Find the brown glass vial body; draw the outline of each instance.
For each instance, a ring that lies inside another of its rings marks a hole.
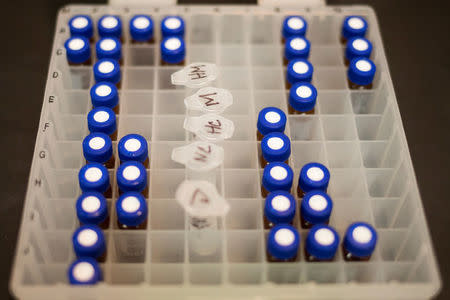
[[[131,44],[140,46],[140,45],[144,46],[145,45],[151,45],[155,43],[153,36],[152,38],[146,41],[138,41],[131,38]]]
[[[266,166],[270,163],[266,161],[262,154],[262,152],[259,157],[260,164],[261,168],[265,168],[265,166]],[[287,160],[285,161],[284,162],[284,163],[288,164],[288,160]]]
[[[119,229],[124,230],[143,230],[147,229],[147,219],[142,222],[142,223],[137,226],[128,226],[124,224],[121,224],[117,219],[117,225]]]
[[[305,246],[304,252],[305,256],[305,260],[308,262],[330,262],[334,260],[334,258],[330,259],[319,259],[315,257],[308,253]]]
[[[115,159],[113,154],[110,159],[104,163],[102,164],[108,169],[113,169],[115,166]],[[90,162],[86,161],[86,164]]]
[[[289,114],[300,115],[304,114],[305,115],[311,115],[315,114],[315,108],[312,109],[312,110],[305,112],[298,111],[296,110],[288,103],[288,112]]]
[[[260,141],[262,140],[264,136],[258,131],[260,130],[257,130],[257,140]]]
[[[110,221],[109,214],[105,219],[105,220],[98,224],[96,224],[99,228],[105,230],[109,228],[109,219]],[[80,226],[87,225],[85,224],[81,222],[80,221]]]
[[[283,260],[279,260],[281,259],[276,258],[271,255],[266,251],[267,258],[268,262],[295,262],[297,259],[297,255],[296,255],[293,257],[289,259]]]
[[[273,223],[266,218],[266,216],[263,217],[264,228],[266,229],[270,229],[276,225],[277,224]],[[286,224],[288,224],[293,226],[293,221],[290,222]]]
[[[300,221],[302,229],[308,229],[312,228],[312,227],[317,224],[313,224],[305,220],[301,214],[300,215]],[[329,224],[329,220],[328,220],[325,222],[322,223],[327,225]]]
[[[342,244],[342,249],[345,262],[346,261],[369,261],[371,257],[371,255],[365,257],[361,257],[353,256]]]
[[[178,63],[174,64],[166,62],[165,61],[161,59],[160,61],[160,65],[163,66],[184,66],[185,64],[185,60],[182,61]]]
[[[92,59],[90,58],[84,62],[80,63],[75,63],[68,61],[69,66],[74,66],[72,67],[81,66],[91,66],[92,64]]]
[[[297,187],[297,195],[300,199],[303,198],[306,193],[307,192],[304,192],[301,188],[299,184]],[[327,193],[327,189],[325,189],[324,192]]]
[[[348,85],[350,89],[355,90],[368,90],[372,89],[373,85],[372,83],[371,83],[367,85],[359,85],[354,83],[349,80],[348,81]]]
[[[149,190],[148,191],[148,186],[146,186],[140,193],[145,197],[143,198],[148,198]],[[118,188],[118,192],[119,196],[123,194],[124,192],[119,189]]]

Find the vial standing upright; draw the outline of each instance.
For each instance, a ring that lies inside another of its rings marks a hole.
[[[278,132],[273,132],[264,136],[261,142],[261,154],[259,159],[261,167],[264,168],[268,163],[275,162],[285,162],[287,165],[291,152],[291,145],[289,137],[282,133]]]
[[[128,230],[143,229],[147,229],[147,219],[148,213],[147,204],[144,197],[140,193],[136,192],[126,192],[121,195],[116,202],[117,225],[119,229]]]
[[[284,44],[287,39],[294,37],[301,37],[305,36],[307,30],[308,24],[304,18],[300,16],[296,15],[292,15],[294,16],[288,16],[284,19],[282,27],[282,38],[281,42]]]
[[[87,66],[91,65],[91,53],[89,41],[85,37],[81,36],[74,36],[66,40],[64,46],[66,50],[66,54],[67,60],[69,65],[74,66],[80,66],[84,65]]]
[[[81,168],[78,174],[80,189],[84,192],[98,192],[102,194],[107,198],[112,198],[112,193],[110,185],[110,180],[107,168],[103,165],[99,163],[88,163]]]
[[[153,32],[154,28],[153,21],[151,17],[147,15],[136,15],[130,19],[129,26],[131,41],[132,44],[146,44],[144,43],[152,44],[154,41]]]
[[[346,47],[344,58],[344,62],[347,67],[349,66],[350,62],[351,61],[355,58],[359,57],[363,57],[369,59],[371,55],[373,46],[371,42],[370,41],[366,39],[361,37],[356,37],[358,38],[353,38],[348,41]]]
[[[311,63],[304,59],[294,59],[289,62],[287,66],[286,76],[286,80],[285,84],[287,89],[290,89],[293,84],[300,83],[311,83],[314,69]]]
[[[372,89],[373,85],[373,80],[375,76],[376,71],[376,67],[372,60],[366,58],[360,57],[356,57],[351,61],[347,72],[348,78],[348,84],[349,88],[354,90],[357,89]]]
[[[170,65],[183,66],[185,62],[185,58],[186,52],[184,40],[182,38],[175,36],[171,36],[164,38],[161,42],[160,46],[161,56],[161,65]]]
[[[118,39],[122,42],[123,42],[122,37],[122,24],[121,20],[118,16],[112,15],[103,15],[98,21],[97,27],[98,29],[98,33],[100,38],[109,37],[113,37]]]
[[[106,198],[101,194],[97,192],[84,192],[78,197],[76,204],[76,210],[78,219],[81,225],[96,225],[102,229],[107,229],[109,226],[109,217],[107,203]]]
[[[121,86],[121,72],[119,63],[115,59],[110,59],[104,58],[106,59],[101,59],[97,61],[94,65],[94,78],[96,83],[103,82],[108,82],[115,85],[119,90]]]
[[[289,61],[293,60],[294,59],[308,59],[310,52],[310,44],[309,40],[303,37],[294,37],[287,39],[285,43],[284,56],[284,65],[287,65]]]
[[[106,168],[110,169],[114,168],[115,161],[112,146],[112,142],[109,136],[104,133],[98,132],[94,132],[85,137],[83,141],[83,154],[87,162],[90,163],[92,162],[104,164]]]
[[[297,192],[299,198],[303,198],[306,193],[315,190],[320,190],[326,192],[329,183],[330,177],[330,171],[322,164],[313,162],[311,163],[305,164],[302,168],[300,172],[298,183]]]
[[[113,110],[115,114],[119,114],[119,100],[118,91],[116,85],[112,83],[104,81],[100,81],[92,86],[90,90],[90,94],[92,105],[95,108],[100,106],[103,107],[107,107]]]
[[[341,37],[340,39],[342,44],[345,44],[349,39],[357,37],[365,37],[367,30],[368,27],[367,22],[363,17],[359,16],[347,16],[344,20],[342,26]]]
[[[293,172],[289,165],[281,162],[274,162],[268,164],[263,171],[261,193],[264,198],[268,196],[269,192],[280,190],[290,192],[292,186],[293,178]]]
[[[339,237],[336,231],[332,227],[325,225],[314,225],[310,230],[307,236],[305,243],[305,260],[311,262],[325,262],[334,260],[339,244]]]
[[[293,196],[287,191],[280,190],[278,191],[274,191],[269,193],[265,200],[264,213],[264,228],[269,229],[273,227],[278,224],[288,224],[293,225],[296,208],[296,202]]]
[[[261,141],[265,135],[274,132],[284,133],[285,128],[287,119],[285,113],[281,109],[274,107],[265,107],[259,112],[257,122],[257,141]]]
[[[329,195],[322,191],[318,190],[314,190],[305,194],[301,201],[300,208],[300,220],[302,228],[308,229],[315,225],[320,224],[324,224],[328,225],[333,206],[333,203]]]
[[[296,260],[298,255],[298,251],[300,244],[300,235],[296,229],[292,226],[287,224],[280,224],[272,228],[269,233],[267,239],[267,258],[269,262],[291,262]]]
[[[88,128],[91,133],[103,133],[109,136],[112,142],[117,140],[117,127],[116,116],[114,112],[110,108],[106,107],[96,107],[89,112],[87,118]]]
[[[71,285],[92,285],[96,284],[102,280],[102,273],[97,261],[90,257],[84,257],[76,260],[70,265],[67,272],[68,280]]]
[[[147,173],[145,168],[143,164],[139,162],[135,161],[128,161],[121,164],[118,168],[116,174],[117,183],[119,190],[119,195],[128,192],[136,192],[141,193],[144,197],[148,197],[147,177]]]
[[[76,230],[73,234],[72,238],[73,248],[76,256],[80,258],[81,257],[90,257],[95,259],[100,262],[104,262],[106,259],[106,244],[104,235],[102,231],[98,226],[94,225],[83,225]]]
[[[317,100],[317,91],[315,87],[311,84],[307,82],[298,82],[291,86],[289,93],[288,106],[288,110],[289,114],[315,114],[315,107]]]
[[[128,134],[121,138],[118,144],[118,153],[121,164],[128,161],[137,161],[143,164],[145,168],[149,168],[149,160],[148,147],[147,140],[143,136],[136,134]]]
[[[342,246],[344,258],[347,261],[365,261],[369,260],[372,254],[375,249],[377,241],[377,234],[375,229],[370,225],[366,223],[362,222],[357,222],[350,225],[346,232]]]
[[[96,51],[97,59],[112,59],[118,61],[121,66],[123,64],[122,55],[122,47],[121,43],[117,38],[113,37],[104,37],[106,38],[101,38],[96,44]]]
[[[68,22],[70,33],[72,37],[77,36],[81,36],[85,38],[90,42],[93,42],[93,26],[92,19],[87,15],[75,15]]]

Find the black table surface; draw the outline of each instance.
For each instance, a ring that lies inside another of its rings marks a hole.
[[[329,0],[327,4],[367,4],[373,6],[379,18],[384,44],[409,146],[438,260],[444,288],[436,299],[450,299],[450,219],[449,215],[450,203],[448,195],[450,160],[449,126],[450,104],[449,90],[450,82],[450,41],[449,37],[450,19],[448,1],[433,1],[429,2],[408,0],[349,1]],[[62,6],[71,1],[42,0],[38,1],[4,1],[2,5],[0,58],[1,64],[0,74],[1,104],[5,106],[0,112],[0,127],[4,129],[1,140],[1,157],[0,220],[0,300],[11,297],[8,290],[9,280],[34,146],[42,103],[57,11]],[[180,1],[180,3],[253,3],[257,1]],[[106,1],[75,1],[75,3],[101,3]]]

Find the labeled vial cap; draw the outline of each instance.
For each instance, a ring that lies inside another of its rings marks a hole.
[[[107,218],[108,214],[107,203],[106,198],[101,194],[97,192],[85,192],[78,197],[76,204],[76,208],[77,216],[79,220],[82,224],[93,225],[98,225],[103,222]]]
[[[148,157],[148,147],[147,140],[142,136],[138,134],[128,134],[121,138],[118,144],[118,153],[119,157],[122,162],[131,161],[136,161],[144,163]]]
[[[99,266],[97,261],[93,258],[89,257],[84,257],[76,260],[69,267],[67,275],[68,275],[69,283],[73,285],[91,285],[95,284],[101,280],[102,278],[101,270]]]
[[[346,48],[345,55],[348,61],[352,61],[353,59],[357,57],[361,57],[370,58],[372,50],[372,43],[368,40],[362,37],[358,37],[348,40]]]
[[[120,39],[122,35],[122,25],[121,20],[118,16],[110,15],[103,15],[98,21],[98,31],[100,38],[107,37],[114,37],[118,39]]]
[[[112,144],[111,138],[107,134],[100,132],[94,132],[85,137],[82,144],[83,146],[83,153],[85,158],[87,162],[105,163],[110,159],[113,153]]]
[[[342,35],[346,40],[356,37],[364,37],[366,33],[368,26],[368,25],[366,21],[363,17],[359,16],[348,16],[344,19],[342,29]]]
[[[314,190],[305,194],[301,202],[301,209],[300,207],[301,215],[304,220],[313,225],[317,224],[326,223],[329,219],[332,211],[333,205],[332,201],[329,195],[322,191],[318,190]]]
[[[86,15],[75,15],[70,19],[68,23],[71,35],[72,36],[80,36],[84,37],[88,40],[92,38],[93,34],[93,25],[92,21],[90,17]]]
[[[206,87],[199,90],[194,94],[184,99],[185,106],[190,110],[196,111],[200,111],[206,113],[221,113],[227,108],[233,104],[233,96],[229,90],[213,87]]]
[[[311,162],[303,166],[300,172],[299,181],[299,185],[302,191],[306,193],[313,190],[320,190],[325,191],[328,186],[330,178],[330,174],[328,169],[324,165],[315,162]]]
[[[88,163],[81,168],[78,175],[80,188],[84,192],[96,192],[103,193],[109,188],[110,184],[109,176],[107,168],[103,165],[99,163]]]
[[[104,37],[106,38],[101,38],[96,44],[96,51],[97,59],[103,59],[108,58],[106,59],[120,60],[122,57],[122,49],[121,51],[122,46],[120,42],[117,38],[113,37]]]
[[[200,140],[211,141],[221,141],[229,138],[233,136],[234,130],[234,123],[226,118],[219,115],[213,114],[205,114],[198,117],[187,117],[184,122],[184,129],[185,129],[195,134]]]
[[[119,100],[117,87],[113,83],[102,81],[104,82],[99,82],[93,85],[90,90],[90,94],[91,100],[93,107],[103,106],[104,107],[108,107],[112,109],[118,105]]]
[[[105,81],[113,84],[117,84],[121,79],[121,73],[119,64],[116,60],[110,59],[108,59],[104,58],[106,59],[101,59],[96,62],[94,66],[94,76],[96,83]]]
[[[353,256],[360,257],[366,257],[370,256],[373,252],[376,246],[377,240],[377,234],[374,228],[370,225],[366,223],[362,222],[357,222],[350,225],[346,232],[343,243],[344,248]]]
[[[274,107],[265,107],[258,113],[257,128],[258,130],[263,136],[273,132],[283,133],[285,129],[287,119],[285,113],[281,109]]]
[[[111,135],[116,131],[117,127],[116,120],[116,116],[112,109],[107,107],[100,107],[93,108],[88,114],[87,119],[89,131],[92,133],[98,132],[99,133],[103,133],[107,135]]]
[[[286,224],[292,222],[295,215],[296,207],[296,202],[294,198],[290,193],[286,191],[281,190],[279,191],[273,191],[266,197],[264,210],[265,216],[271,223],[275,224],[286,223]]]
[[[289,62],[287,68],[287,78],[288,82],[292,85],[299,82],[311,82],[313,74],[314,69],[312,64],[306,60],[304,59],[294,59]]]
[[[292,108],[297,111],[302,112],[306,112],[310,111],[315,108],[317,97],[317,90],[312,84],[305,82],[294,83],[290,89],[289,94],[289,103]]]
[[[74,36],[67,39],[64,45],[66,52],[67,59],[70,63],[79,64],[83,63],[90,59],[91,52],[90,51],[90,45],[88,39],[82,36]]]
[[[152,39],[153,37],[153,29],[154,27],[153,22],[150,16],[146,15],[135,15],[134,17],[130,19],[129,26],[131,38],[135,41],[140,42],[146,42]]]
[[[147,205],[144,197],[140,193],[136,192],[126,192],[120,196],[116,202],[116,209],[118,221],[121,224],[128,226],[138,226],[144,222],[147,218],[148,212]]]
[[[182,85],[191,88],[200,88],[217,79],[218,75],[218,69],[216,65],[211,63],[197,62],[191,64],[176,72],[171,75],[171,83],[175,85]]]
[[[75,253],[77,257],[88,257],[97,258],[104,254],[106,250],[106,245],[104,235],[102,231],[98,226],[94,225],[83,225],[77,229],[74,233],[72,237],[73,247]]]
[[[353,59],[350,63],[347,74],[348,74],[348,79],[355,84],[363,86],[371,84],[374,78],[376,71],[376,67],[372,60],[366,58],[358,57]]]
[[[185,146],[178,147],[173,149],[171,157],[173,161],[183,164],[188,168],[192,170],[203,171],[208,171],[218,167],[223,163],[224,157],[224,152],[223,148],[217,145],[204,141],[197,141]]]
[[[336,253],[339,243],[339,237],[336,231],[332,227],[325,225],[319,225],[321,224],[312,226],[309,232],[306,239],[305,244],[306,251],[315,258],[319,260],[329,260],[333,259]]]
[[[279,260],[288,260],[293,258],[297,255],[300,244],[300,235],[296,228],[290,225],[285,224],[281,224],[273,227],[270,231],[268,235],[267,244],[267,251],[269,255]]]
[[[288,39],[287,39],[285,43],[285,54],[284,52],[285,58],[289,61],[295,59],[308,59],[310,51],[310,44],[309,40],[303,37],[293,37]]]
[[[161,22],[161,30],[162,36],[163,38],[177,36],[175,37],[183,38],[185,30],[185,26],[184,21],[181,17],[177,16],[166,16]]]
[[[143,191],[147,185],[147,175],[146,170],[143,164],[139,162],[135,161],[128,161],[121,164],[117,170],[117,182],[119,189],[123,192],[130,192],[134,191],[139,192]]]
[[[161,51],[161,57],[164,62],[171,64],[177,64],[182,62],[185,58],[186,51],[185,50],[185,44],[182,38],[177,37],[173,35],[172,37],[168,37],[162,40],[160,45]]]
[[[284,19],[283,23],[282,32],[283,37],[286,39],[293,37],[300,37],[305,36],[308,25],[306,21],[303,17],[299,16],[289,16]]]
[[[283,190],[289,192],[292,186],[293,178],[293,172],[290,166],[285,163],[279,162],[271,162],[264,168],[262,180],[262,184],[265,189],[270,192],[278,190]]]
[[[287,161],[291,153],[291,147],[290,140],[285,134],[278,132],[273,132],[264,136],[261,142],[261,147],[262,155],[267,162],[282,162]]]

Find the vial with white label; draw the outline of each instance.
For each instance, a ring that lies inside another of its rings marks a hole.
[[[305,194],[301,201],[300,208],[300,219],[302,228],[308,229],[315,225],[320,224],[324,224],[328,225],[333,206],[333,203],[329,195],[322,191],[318,190],[314,190]]]
[[[306,193],[315,190],[320,190],[326,192],[329,183],[330,177],[330,173],[328,169],[322,164],[314,162],[304,164],[300,172],[298,184],[297,193],[299,198],[303,198]]]
[[[363,17],[359,16],[347,16],[344,20],[343,22],[341,36],[341,44],[345,44],[349,39],[357,37],[365,37],[367,31],[368,25],[366,21]]]
[[[102,280],[102,273],[97,261],[90,257],[84,257],[76,260],[70,265],[67,274],[70,285],[93,285],[97,283]]]
[[[300,235],[296,228],[290,225],[286,224],[281,224],[273,227],[270,231],[267,238],[267,258],[269,262],[292,262],[296,260],[298,256],[298,251],[300,244]]]
[[[88,128],[91,133],[103,133],[109,136],[112,141],[117,141],[117,127],[116,116],[113,110],[107,107],[101,107],[101,106],[93,109],[89,112],[87,118]]]
[[[257,141],[261,141],[265,135],[274,132],[284,133],[285,128],[287,119],[285,113],[281,109],[274,107],[265,107],[260,111],[258,115],[257,126]]]
[[[317,89],[311,83],[305,82],[294,83],[290,89],[289,93],[288,106],[288,114],[315,114],[315,107],[317,100]]]
[[[98,132],[94,132],[85,137],[82,144],[83,148],[83,154],[87,162],[90,163],[94,162],[99,163],[105,165],[106,168],[110,169],[114,168],[115,161],[112,146],[112,142],[110,137],[104,133]]]
[[[85,37],[81,36],[73,36],[66,40],[64,46],[66,50],[66,55],[68,64],[72,66],[91,65],[91,53],[89,41]]]
[[[98,192],[102,194],[107,198],[111,198],[112,194],[110,184],[110,180],[107,168],[103,165],[99,163],[90,163],[83,166],[80,170],[78,176],[80,188],[83,192]]]
[[[305,243],[305,260],[311,262],[326,262],[333,261],[337,251],[339,244],[339,236],[335,230],[335,229],[327,225],[320,224],[318,225],[314,225],[310,230],[307,236]]]
[[[154,39],[153,34],[154,25],[151,17],[147,15],[135,15],[130,19],[129,26],[131,41],[134,44],[153,43]]]
[[[98,33],[100,38],[109,37],[113,37],[118,39],[122,41],[122,25],[121,20],[118,16],[112,15],[103,15],[98,21],[97,27],[98,29]]]
[[[263,171],[261,192],[263,197],[267,197],[269,193],[274,191],[281,190],[285,191],[290,192],[292,186],[293,178],[293,172],[291,168],[288,164],[280,162],[275,162],[267,164]]]
[[[294,59],[289,62],[287,67],[286,76],[286,88],[290,88],[294,84],[302,82],[311,83],[314,69],[312,64],[308,61],[304,59]]]
[[[289,61],[293,60],[294,59],[308,59],[310,52],[310,44],[309,40],[304,37],[293,37],[286,40],[284,52],[284,65],[287,65]]]
[[[370,225],[366,223],[362,222],[357,222],[350,225],[346,232],[342,246],[344,258],[347,261],[368,261],[372,254],[375,249],[377,241],[377,234],[375,229]]]
[[[117,87],[113,83],[102,81],[104,82],[99,82],[93,85],[90,90],[90,95],[93,108],[94,107],[106,107],[111,108],[117,115],[119,112],[119,99]]]
[[[109,217],[107,203],[106,198],[101,194],[97,192],[84,192],[78,197],[76,204],[76,211],[78,219],[81,225],[96,225],[102,229],[107,229],[109,226]]]
[[[288,224],[293,225],[294,218],[296,209],[296,202],[293,196],[287,191],[280,190],[271,192],[265,199],[264,214],[264,226],[267,230],[271,228],[278,224]]]
[[[87,15],[75,15],[70,19],[68,23],[71,36],[82,36],[89,40],[91,42],[92,42],[93,36],[93,26],[92,19]]]
[[[162,40],[160,45],[161,53],[161,65],[176,65],[180,66],[184,65],[185,58],[186,52],[185,48],[185,44],[182,38],[175,36],[171,36],[173,37],[168,37]]]
[[[376,67],[372,60],[366,58],[360,57],[356,57],[351,61],[347,72],[348,80],[348,85],[350,89],[372,89],[373,84],[373,80],[376,72]]]
[[[294,37],[301,37],[305,36],[307,29],[308,25],[306,21],[303,17],[299,16],[288,16],[284,19],[282,27],[282,43],[283,43],[288,39]]]
[[[121,43],[117,38],[111,37],[104,37],[106,38],[101,38],[96,44],[96,51],[97,59],[112,59],[118,61],[121,66],[123,64],[122,55],[122,47]]]
[[[360,37],[356,37],[358,38],[353,38],[348,41],[346,47],[344,59],[345,65],[348,66],[353,59],[359,57],[363,57],[369,59],[371,55],[372,49],[373,48],[372,43],[368,40],[364,38]]]
[[[119,229],[126,229],[130,230],[141,229],[147,229],[147,219],[148,213],[147,204],[144,197],[140,193],[136,192],[126,192],[121,195],[116,202],[117,225]]]
[[[78,258],[83,257],[90,257],[95,259],[99,262],[104,262],[106,259],[106,244],[104,235],[102,231],[98,226],[94,225],[83,225],[76,230],[73,235],[72,238],[73,247],[75,254]]]
[[[120,89],[121,83],[121,72],[119,63],[115,60],[111,59],[99,59],[94,65],[94,78],[96,83],[103,82],[109,82],[113,84]]]
[[[136,192],[141,193],[144,197],[148,197],[147,177],[147,173],[145,168],[143,164],[139,162],[135,161],[128,161],[123,163],[118,167],[116,175],[117,183],[119,190],[120,195],[127,192]]]
[[[128,161],[137,161],[143,164],[145,168],[149,167],[148,147],[147,140],[143,136],[136,134],[128,134],[121,138],[118,144],[118,154],[121,164]]]
[[[287,165],[291,152],[291,146],[290,139],[283,133],[277,132],[273,132],[264,136],[261,142],[261,154],[259,159],[261,167],[264,168],[268,163],[275,162],[285,162]]]
[[[166,16],[161,22],[161,30],[162,38],[173,37],[177,37],[181,39],[183,39],[185,30],[185,25],[184,21],[181,17],[177,16]]]

